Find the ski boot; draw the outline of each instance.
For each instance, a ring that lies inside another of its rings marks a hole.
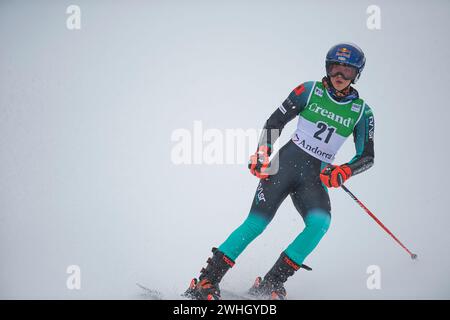
[[[250,288],[248,293],[256,298],[272,300],[286,300],[287,294],[284,284],[290,276],[292,276],[298,269],[303,268],[309,271],[313,269],[305,265],[298,265],[294,262],[283,252],[269,272],[265,275],[264,279],[257,277],[252,287]]]
[[[213,256],[207,260],[207,266],[200,271],[200,275],[198,281],[196,278],[192,279],[189,287],[184,294],[184,296],[194,300],[220,300],[220,290],[219,283],[225,274],[234,264],[234,262],[224,254],[216,248],[212,248]]]

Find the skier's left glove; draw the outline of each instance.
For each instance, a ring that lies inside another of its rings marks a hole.
[[[251,173],[257,177],[261,179],[266,179],[269,175],[265,172],[269,165],[270,148],[268,146],[262,145],[263,146],[259,146],[257,151],[255,154],[251,156],[248,164],[248,168],[249,168]]]
[[[328,187],[340,187],[347,180],[351,177],[352,173],[351,168],[345,164],[340,166],[331,165],[327,165],[322,171],[320,175],[321,181]]]

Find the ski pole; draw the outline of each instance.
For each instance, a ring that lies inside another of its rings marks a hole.
[[[407,251],[410,256],[413,260],[417,259],[417,254],[412,253],[406,246],[402,244],[398,238],[380,221],[363,203],[346,187],[342,184],[341,187],[345,192],[349,194],[352,199],[356,201],[359,205],[367,214],[374,219],[376,223],[382,227],[402,248]]]

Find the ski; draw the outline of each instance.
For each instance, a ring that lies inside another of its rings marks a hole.
[[[139,283],[136,283],[136,285],[144,291],[143,295],[148,298],[154,300],[163,300],[163,294],[159,291],[152,289],[149,288]]]

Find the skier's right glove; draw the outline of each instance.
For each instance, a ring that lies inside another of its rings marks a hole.
[[[261,179],[266,179],[269,175],[265,172],[269,166],[270,147],[269,149],[269,147],[265,145],[261,145],[260,147],[259,145],[257,152],[253,155],[250,158],[248,166],[249,169],[252,174]]]
[[[351,169],[348,165],[344,164],[339,166],[335,165],[328,165],[324,168],[320,174],[320,178],[323,184],[325,184],[328,188],[335,187],[339,187],[347,180],[351,177],[352,173]]]

